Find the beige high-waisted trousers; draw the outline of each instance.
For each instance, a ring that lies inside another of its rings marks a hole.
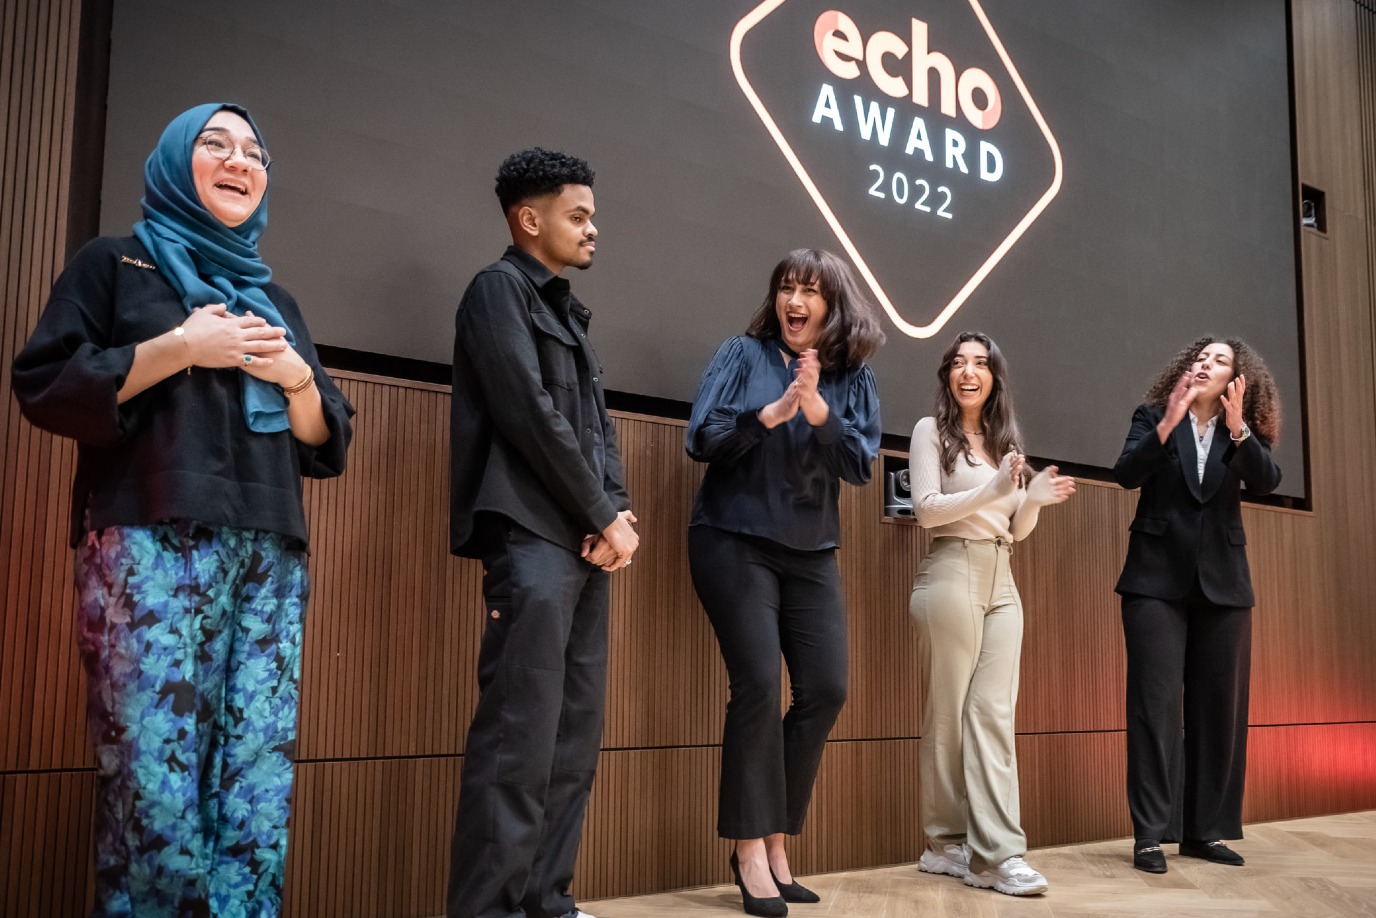
[[[967,842],[971,849],[971,871],[978,872],[1026,852],[1026,837],[1021,827],[1014,727],[1024,612],[1010,569],[1011,544],[1006,541],[938,537],[918,568],[910,600],[910,612],[921,636],[921,652],[927,679],[920,752],[921,805],[924,830],[933,848]]]

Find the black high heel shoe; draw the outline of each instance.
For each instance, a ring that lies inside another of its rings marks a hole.
[[[820,896],[811,890],[794,881],[786,884],[781,881],[773,872],[771,866],[771,876],[779,890],[782,898],[785,902],[800,903],[817,903],[821,901]]]
[[[743,908],[746,914],[760,918],[785,918],[788,913],[786,901],[782,896],[770,897],[757,897],[750,894],[747,890],[741,876],[737,854],[733,851],[730,858],[730,865],[737,885],[741,894]]]

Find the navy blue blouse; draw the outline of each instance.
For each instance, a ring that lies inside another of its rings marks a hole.
[[[870,480],[880,441],[879,399],[870,368],[821,375],[818,389],[830,409],[827,421],[821,427],[811,427],[801,410],[791,420],[770,430],[760,422],[757,411],[781,397],[794,377],[796,359],[785,364],[780,342],[741,337],[731,338],[721,346],[702,377],[694,402],[686,437],[686,450],[693,459],[709,464],[688,525],[709,526],[736,533],[760,537],[800,550],[835,549],[839,544],[839,480],[862,486]]]

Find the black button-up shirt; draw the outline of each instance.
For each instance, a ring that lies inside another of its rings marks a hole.
[[[464,293],[456,315],[451,422],[451,552],[478,557],[483,547],[475,537],[475,515],[494,512],[549,540],[577,551],[585,535],[602,531],[629,505],[615,434],[606,411],[600,364],[587,336],[591,312],[571,294],[569,283],[522,250],[512,245],[500,260],[479,272]]]

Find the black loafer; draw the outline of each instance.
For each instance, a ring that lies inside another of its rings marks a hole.
[[[1179,847],[1179,853],[1183,856],[1198,858],[1221,864],[1232,866],[1243,866],[1245,862],[1244,858],[1229,848],[1220,839],[1210,841],[1181,841]]]
[[[1155,874],[1163,874],[1167,872],[1167,866],[1165,856],[1160,844],[1150,840],[1144,840],[1135,845],[1133,855],[1133,867],[1142,871]]]

